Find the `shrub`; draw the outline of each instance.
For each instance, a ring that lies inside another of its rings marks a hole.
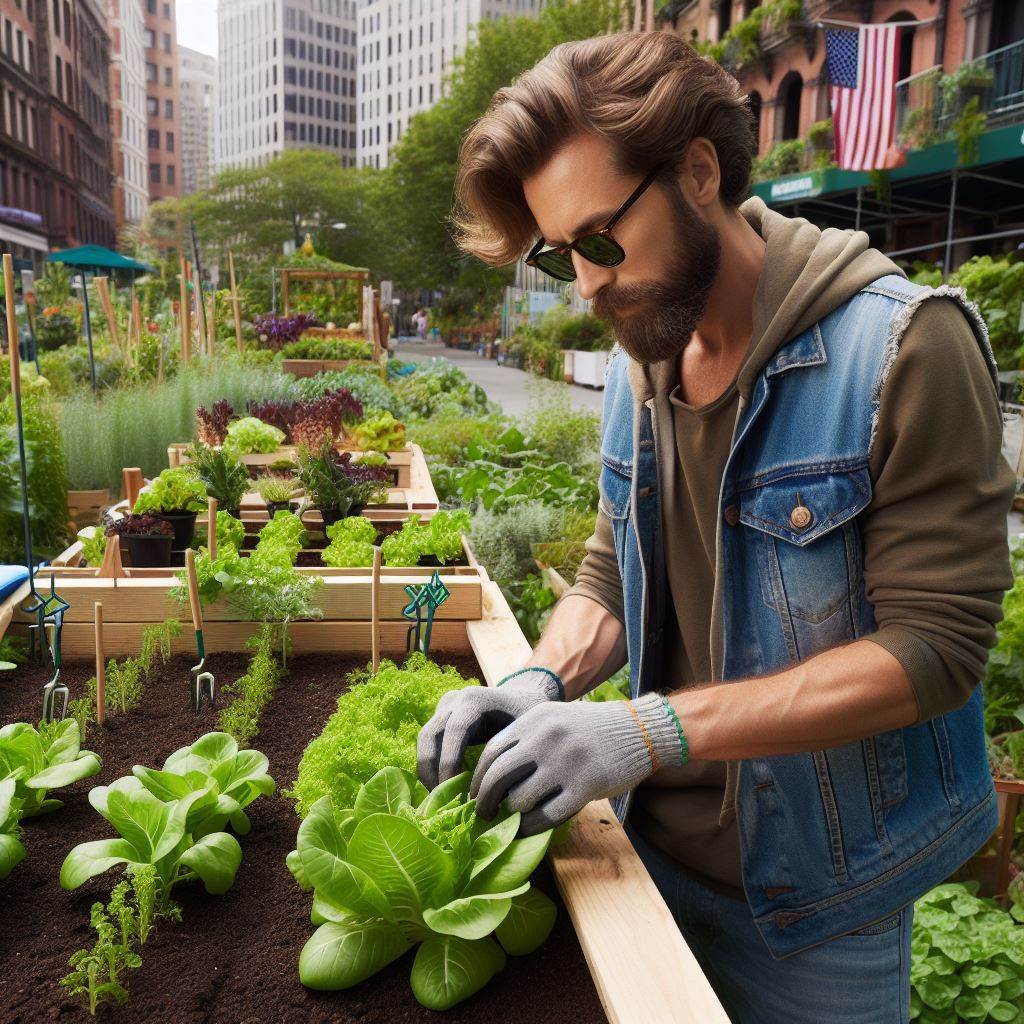
[[[299,380],[296,385],[301,398],[316,398],[333,391],[345,388],[361,403],[366,414],[386,410],[399,419],[408,413],[402,401],[381,379],[379,373],[370,368],[350,367],[342,371],[332,371]]]
[[[537,502],[530,502],[504,512],[478,511],[473,517],[469,539],[474,554],[495,581],[502,585],[518,580],[536,570],[534,559],[535,546],[544,541],[556,540],[561,534],[564,513],[556,507]]]
[[[369,360],[372,356],[372,349],[369,341],[362,339],[340,338],[309,336],[285,345],[281,350],[281,356],[285,359],[336,360]]]

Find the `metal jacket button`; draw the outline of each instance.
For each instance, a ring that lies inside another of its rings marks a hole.
[[[797,498],[797,504],[793,509],[790,516],[791,522],[794,528],[798,530],[804,530],[811,522],[812,518],[812,514],[809,508],[802,504],[801,498],[798,491],[796,498]]]
[[[737,505],[729,505],[724,511],[724,519],[729,525],[734,526],[739,522],[740,511]]]

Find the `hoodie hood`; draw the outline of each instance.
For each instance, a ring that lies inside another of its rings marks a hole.
[[[907,275],[890,259],[869,244],[867,232],[852,229],[818,228],[803,217],[790,218],[769,208],[759,197],[751,197],[739,207],[739,212],[766,242],[765,257],[753,300],[753,325],[750,349],[737,377],[737,387],[745,404],[749,399],[756,377],[778,349],[837,308],[870,283],[889,274]],[[631,362],[629,375],[634,394],[642,401],[653,395],[665,395],[677,382],[677,356],[645,367]]]

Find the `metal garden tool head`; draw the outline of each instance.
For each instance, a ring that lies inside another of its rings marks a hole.
[[[42,721],[51,723],[55,718],[62,721],[66,715],[70,696],[68,686],[60,682],[61,670],[61,633],[64,612],[69,605],[63,602],[63,608],[53,614],[53,618],[45,624],[50,627],[50,647],[54,668],[54,676],[44,687]],[[59,714],[55,714],[55,709],[59,709]]]
[[[203,633],[203,626],[193,550],[189,548],[185,552],[189,595],[193,622],[196,638],[199,661],[190,671],[191,678],[190,691],[193,710],[198,714],[201,710],[204,699],[208,701],[211,708],[215,706],[216,694],[216,683],[212,672],[204,671],[205,659],[205,651]]]
[[[419,651],[425,654],[429,653],[433,620],[437,608],[450,596],[450,592],[440,578],[436,569],[428,583],[420,585],[410,584],[404,588],[411,601],[402,610],[403,617],[414,621],[407,631],[407,648],[408,652]]]

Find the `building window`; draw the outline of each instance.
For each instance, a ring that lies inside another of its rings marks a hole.
[[[174,132],[165,132],[165,148],[166,152],[174,152]]]
[[[164,117],[168,119],[173,119],[174,113],[174,108],[173,101],[167,98],[164,102]]]
[[[157,66],[153,63],[147,62],[145,66],[146,68],[146,78],[147,82],[156,83],[158,79]]]
[[[64,100],[63,75],[63,63],[59,55],[55,57],[55,69],[56,67],[55,79],[58,98]]]
[[[175,165],[166,165],[166,183],[169,185],[175,185]]]
[[[158,163],[150,163],[150,180],[152,184],[161,184],[161,165]]]
[[[149,129],[147,134],[148,138],[148,149],[159,149],[159,131],[156,129]]]
[[[164,66],[164,84],[168,86],[173,85],[173,68],[169,66]]]
[[[159,113],[159,100],[155,97],[147,97],[147,115],[153,117],[157,117]]]
[[[153,30],[148,28],[143,31],[144,45],[148,48],[153,48],[155,45],[155,34]]]
[[[171,53],[171,38],[169,34],[165,32],[166,33],[162,33],[162,48],[165,53]]]

